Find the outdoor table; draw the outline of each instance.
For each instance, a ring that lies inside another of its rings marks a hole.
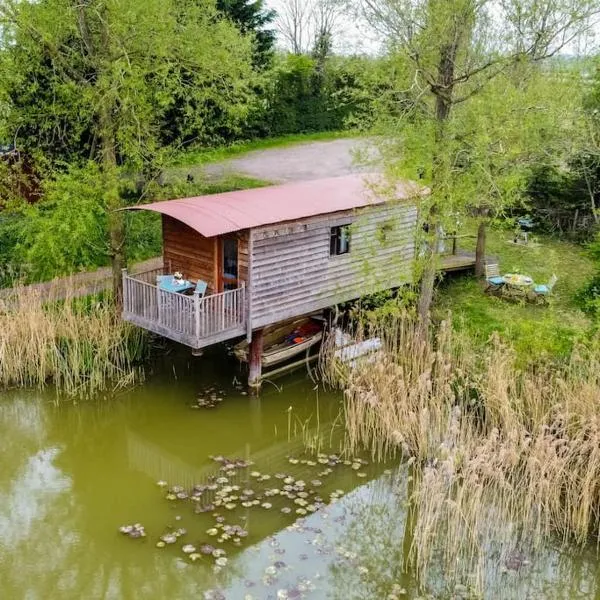
[[[159,285],[160,289],[165,291],[177,293],[185,293],[195,288],[195,284],[190,281],[186,280],[182,280],[179,282],[173,278],[163,278]]]
[[[529,287],[533,284],[533,280],[530,276],[510,273],[503,276],[503,280],[505,284],[516,287],[521,288],[525,288]]]
[[[529,290],[533,284],[533,280],[530,276],[514,273],[510,273],[502,276],[505,286],[506,296],[523,297],[527,298]]]

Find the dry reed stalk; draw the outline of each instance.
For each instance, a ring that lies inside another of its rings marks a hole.
[[[0,388],[32,386],[43,387],[51,381],[59,391],[72,395],[93,393],[111,386],[118,387],[132,382],[141,377],[141,371],[134,365],[143,352],[145,341],[142,333],[120,320],[111,303],[93,298],[76,299],[68,289],[65,297],[62,286],[60,299],[56,296],[43,301],[35,291],[17,287],[5,298],[0,306]]]
[[[366,447],[377,460],[399,453],[414,463],[414,483],[409,503],[414,514],[410,560],[420,577],[425,578],[433,563],[441,561],[444,569],[459,581],[471,581],[474,575],[480,585],[494,551],[506,555],[516,549],[533,549],[555,537],[581,547],[591,541],[600,542],[600,363],[598,355],[580,348],[574,351],[569,364],[559,367],[540,366],[524,373],[516,369],[513,351],[494,338],[485,353],[479,356],[444,322],[430,339],[424,340],[414,321],[406,316],[370,330],[367,334],[382,337],[384,349],[373,361],[361,361],[351,370],[335,361],[333,346],[325,346],[322,364],[325,380],[343,386],[346,395],[345,418],[349,448],[354,453]]]

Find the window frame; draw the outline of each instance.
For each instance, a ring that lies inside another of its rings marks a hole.
[[[330,227],[329,253],[330,257],[343,256],[350,253],[352,244],[351,223],[347,223],[345,224],[336,225]]]

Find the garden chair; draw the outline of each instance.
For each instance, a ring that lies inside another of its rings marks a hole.
[[[500,291],[504,285],[504,280],[500,275],[499,266],[496,262],[492,264],[487,264],[485,267],[485,273],[486,285],[485,292],[491,292]]]
[[[201,280],[198,280],[196,284],[195,292],[193,293],[197,293],[202,299],[205,295],[207,290],[208,285],[205,281]]]
[[[535,295],[536,299],[539,299],[543,301],[547,301],[548,296],[550,296],[554,287],[558,281],[558,277],[553,274],[547,284],[538,284],[534,286],[533,291]]]

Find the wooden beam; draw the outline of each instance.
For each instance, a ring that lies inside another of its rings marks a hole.
[[[259,329],[252,333],[252,340],[249,349],[249,369],[248,386],[253,393],[258,394],[261,386],[262,368],[262,358],[264,342],[263,330]]]

